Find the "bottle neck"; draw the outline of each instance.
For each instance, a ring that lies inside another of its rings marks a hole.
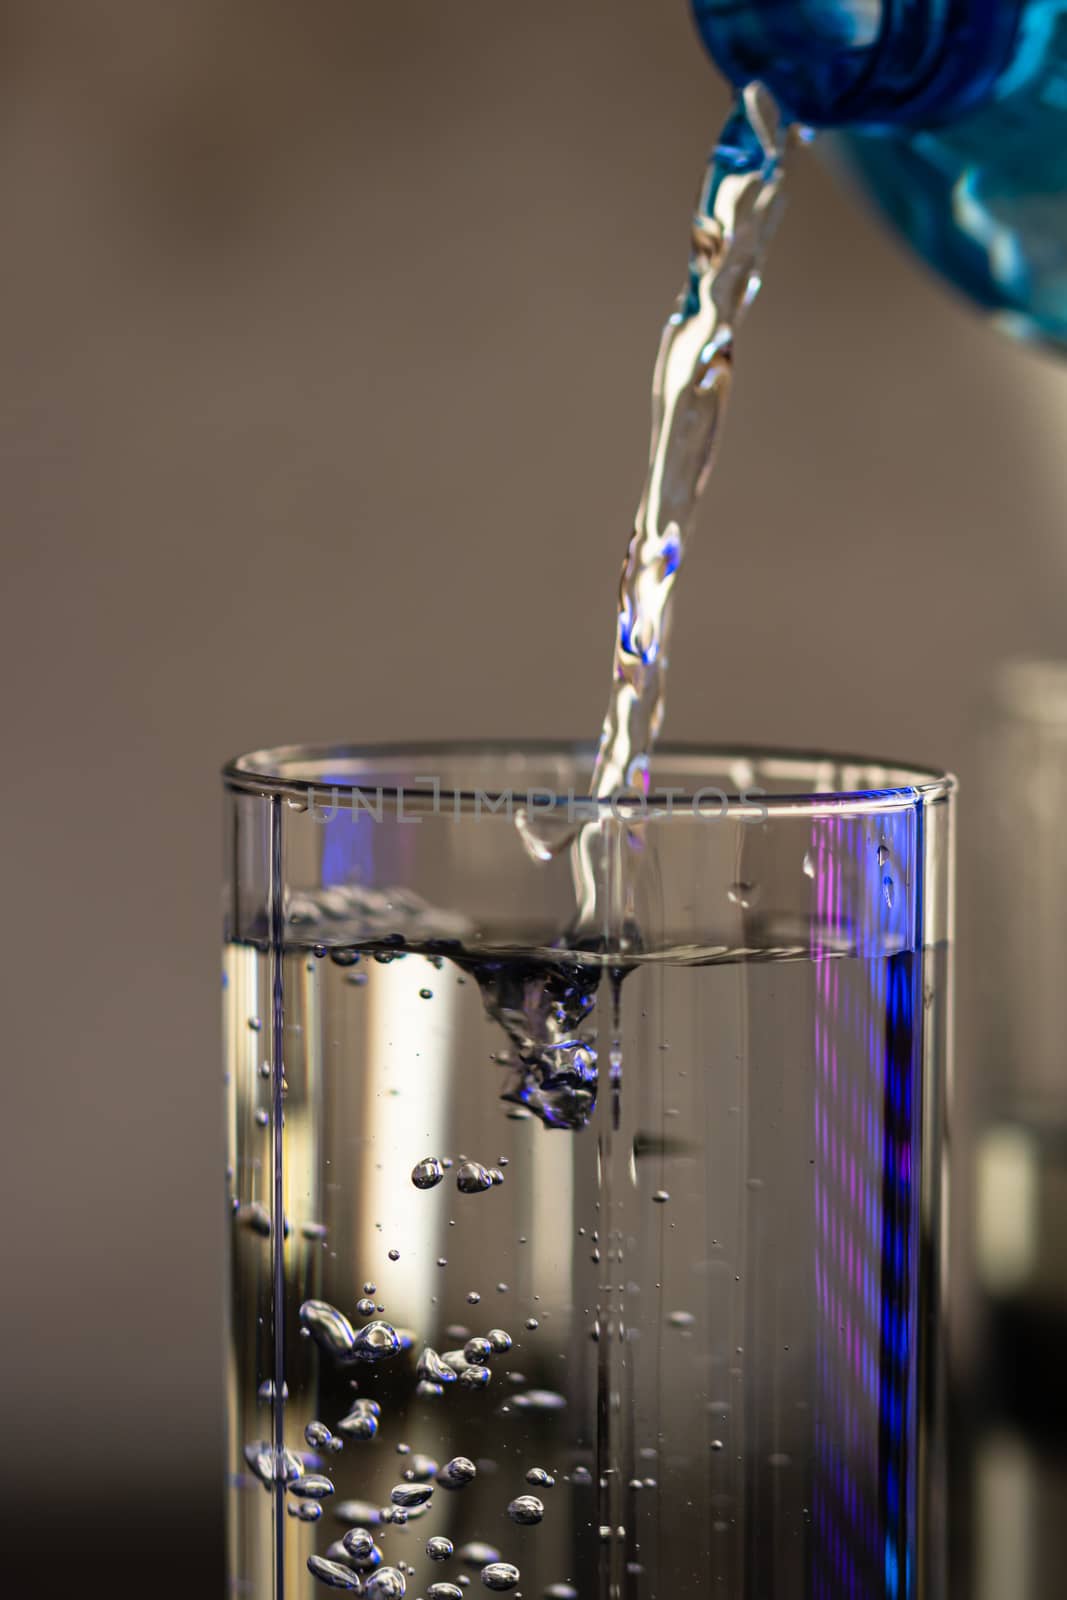
[[[1044,0],[693,0],[695,18],[703,41],[720,68],[738,85],[757,79],[767,85],[789,116],[815,126],[930,125],[947,121],[987,98],[1011,57],[1025,6]]]

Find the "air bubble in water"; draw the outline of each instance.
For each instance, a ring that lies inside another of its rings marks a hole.
[[[482,1364],[490,1358],[493,1353],[493,1347],[488,1338],[476,1336],[469,1339],[462,1349],[466,1361],[473,1364]]]
[[[337,1424],[338,1431],[348,1437],[358,1440],[366,1441],[376,1437],[379,1427],[378,1415],[371,1408],[373,1402],[357,1400],[350,1413]]]
[[[275,1389],[273,1380],[269,1379],[259,1385],[257,1392],[257,1398],[262,1402],[273,1401],[275,1397]],[[288,1386],[283,1380],[282,1393],[282,1399],[288,1399]]]
[[[309,1222],[302,1225],[301,1230],[302,1235],[306,1240],[317,1242],[324,1240],[327,1236],[328,1230],[325,1224],[318,1222]]]
[[[475,1194],[483,1192],[493,1187],[493,1179],[488,1169],[474,1161],[466,1161],[461,1164],[456,1172],[456,1186],[462,1194]]]
[[[255,1112],[254,1120],[259,1127],[268,1127],[270,1119],[269,1114],[265,1109],[260,1109]]]
[[[362,1586],[361,1581],[357,1573],[339,1562],[331,1561],[314,1554],[307,1558],[307,1568],[313,1577],[327,1586],[339,1589],[358,1592]]]
[[[419,991],[419,997],[424,1000],[429,1000],[433,998],[433,991],[428,988],[421,988]]]
[[[534,1525],[542,1521],[544,1514],[544,1505],[540,1499],[532,1495],[520,1495],[510,1502],[507,1508],[509,1517],[519,1525]]]
[[[571,1585],[564,1583],[548,1585],[544,1591],[545,1600],[578,1600],[578,1591]]]
[[[491,1181],[494,1186],[498,1186],[504,1183],[504,1174],[499,1166],[488,1169]]]
[[[335,1451],[341,1447],[341,1441],[336,1439],[327,1425],[321,1421],[313,1420],[306,1425],[304,1432],[304,1436],[307,1443],[312,1449],[318,1450]]]
[[[366,1501],[353,1499],[337,1503],[333,1509],[334,1518],[348,1523],[370,1527],[377,1526],[380,1521],[380,1509],[375,1505]]]
[[[315,1474],[300,1477],[288,1484],[288,1493],[301,1498],[320,1500],[327,1498],[334,1493],[334,1486],[331,1480],[324,1476]]]
[[[456,1382],[456,1374],[431,1347],[425,1347],[417,1362],[416,1372],[419,1379],[430,1383],[443,1384]]]
[[[483,1388],[490,1382],[491,1374],[487,1367],[479,1365],[468,1365],[458,1374],[458,1380],[461,1385],[468,1388]]]
[[[471,1541],[461,1547],[457,1553],[457,1558],[466,1565],[481,1567],[500,1560],[500,1552],[489,1544],[481,1541]]]
[[[448,1582],[437,1582],[429,1586],[427,1590],[428,1600],[462,1600],[463,1591],[458,1585]]]
[[[710,1449],[714,1452],[721,1452],[724,1448],[723,1441],[719,1439],[713,1439],[710,1443]]]
[[[256,1016],[252,1016],[247,1019],[249,1029],[257,1033],[261,1031],[262,1027],[262,1022],[260,1018]]]
[[[571,1474],[572,1483],[582,1485],[588,1485],[592,1483],[592,1474],[586,1466],[582,1465],[577,1465],[573,1470]]]
[[[806,851],[803,857],[802,864],[802,870],[805,876],[810,879],[814,879],[816,872],[815,861],[811,851]]]
[[[444,1561],[453,1555],[454,1547],[451,1540],[443,1536],[434,1536],[428,1540],[425,1547],[427,1556],[430,1560],[437,1562]]]
[[[889,850],[884,844],[880,844],[877,850],[877,859],[879,866],[885,866],[889,859],[890,854]]]
[[[394,1505],[406,1509],[422,1506],[429,1501],[433,1493],[433,1485],[424,1483],[402,1483],[394,1486],[390,1493],[390,1499]]]
[[[376,1548],[372,1536],[367,1529],[360,1527],[355,1527],[345,1534],[341,1542],[346,1554],[358,1563],[371,1559]]]
[[[652,1197],[653,1201],[658,1204],[664,1204],[668,1202],[670,1198],[669,1192],[665,1190],[657,1190]]]
[[[780,1452],[776,1452],[768,1455],[768,1464],[773,1468],[783,1468],[788,1467],[791,1463],[791,1457],[786,1453]]]
[[[417,1383],[415,1392],[417,1397],[426,1399],[440,1397],[444,1392],[442,1384],[428,1380],[421,1380]]]
[[[443,1488],[454,1490],[462,1488],[474,1480],[477,1474],[477,1469],[473,1461],[463,1456],[458,1456],[453,1458],[442,1467],[437,1474],[437,1480]]]
[[[438,1470],[438,1464],[434,1458],[426,1454],[416,1453],[411,1456],[410,1464],[405,1476],[409,1481],[425,1482],[434,1477]]]
[[[696,1320],[694,1315],[686,1311],[679,1310],[670,1312],[667,1319],[669,1326],[680,1329],[687,1329],[692,1327]]]
[[[356,1309],[359,1315],[365,1317],[370,1317],[374,1315],[376,1308],[376,1301],[372,1298],[368,1296],[362,1298],[358,1301]]]
[[[395,1248],[391,1248],[388,1252],[388,1257],[391,1262],[397,1262],[400,1258],[400,1254],[399,1250]]]
[[[887,874],[883,878],[882,885],[884,898],[888,909],[892,909],[894,905],[895,891],[895,885],[892,876]]]
[[[302,1476],[304,1472],[304,1464],[298,1455],[286,1449],[279,1452],[277,1458],[270,1441],[257,1441],[244,1447],[245,1460],[262,1483],[269,1485],[274,1482],[290,1483]]]
[[[235,1214],[236,1222],[262,1237],[270,1237],[271,1231],[271,1219],[269,1211],[258,1201],[246,1204],[241,1204]]]
[[[403,1347],[403,1341],[397,1330],[388,1323],[378,1320],[367,1324],[356,1333],[353,1359],[370,1363],[377,1363],[396,1356]]]
[[[416,1189],[427,1190],[431,1189],[441,1182],[444,1176],[444,1168],[440,1158],[433,1156],[429,1156],[418,1162],[413,1169],[411,1175],[411,1180]]]
[[[545,1488],[555,1487],[555,1477],[545,1469],[539,1467],[535,1467],[528,1470],[525,1476],[527,1482],[532,1485]]]
[[[505,1353],[512,1348],[512,1338],[504,1329],[494,1328],[489,1330],[486,1336],[494,1353],[499,1354]]]
[[[743,909],[751,908],[757,901],[759,897],[759,888],[757,884],[744,881],[737,881],[731,885],[727,892],[727,897],[730,902]]]
[[[467,1303],[473,1306],[480,1303],[481,1295],[475,1291],[470,1291],[466,1297]]]
[[[309,1523],[319,1520],[322,1515],[322,1505],[315,1500],[306,1500],[287,1503],[287,1511],[290,1516]]]
[[[351,1324],[342,1312],[327,1302],[316,1300],[309,1300],[300,1305],[299,1320],[319,1346],[339,1358],[352,1358],[356,1343],[356,1334]]]
[[[515,1587],[520,1580],[519,1569],[510,1563],[498,1561],[489,1563],[483,1567],[480,1574],[482,1583],[486,1588],[496,1591],[506,1591]]]
[[[511,1403],[514,1408],[525,1411],[550,1412],[565,1409],[567,1402],[563,1395],[552,1391],[537,1389],[531,1389],[514,1397]]]
[[[395,1567],[381,1566],[367,1579],[364,1589],[364,1593],[368,1600],[402,1600],[406,1590],[406,1580],[402,1572]]]
[[[525,1328],[529,1331],[534,1331],[538,1329],[539,1325],[538,1319],[534,1317],[529,1317],[525,1323]]]

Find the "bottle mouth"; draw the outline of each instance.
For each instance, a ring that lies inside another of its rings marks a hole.
[[[986,98],[1010,58],[1018,33],[1023,0],[693,0],[694,17],[704,44],[721,69],[738,86],[758,78],[774,94],[787,116],[815,127],[931,124],[950,118]]]

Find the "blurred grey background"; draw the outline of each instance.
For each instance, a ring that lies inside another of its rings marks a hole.
[[[222,1197],[218,1035],[219,763],[238,750],[295,739],[594,734],[606,691],[616,576],[644,466],[651,358],[684,269],[689,205],[726,96],[694,41],[685,3],[380,0],[2,1],[0,184],[5,219],[0,384],[4,559],[6,1108],[3,1120],[5,1500],[30,1507],[61,1459],[84,1505],[121,1493],[127,1522],[143,1502],[215,1509],[219,1468]],[[920,273],[811,154],[802,162],[762,298],[741,335],[734,412],[678,604],[668,731],[677,737],[833,745],[952,765],[963,778],[961,1073],[967,1079],[977,975],[965,939],[983,866],[974,817],[977,723],[990,666],[1009,653],[1057,653],[1064,635],[1067,380],[1045,360],[1000,339]]]

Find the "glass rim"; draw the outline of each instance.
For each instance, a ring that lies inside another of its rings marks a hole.
[[[610,816],[632,810],[663,816],[678,815],[701,804],[701,796],[713,791],[722,800],[721,816],[761,813],[814,816],[828,812],[881,813],[945,801],[958,791],[955,775],[922,765],[840,752],[787,747],[669,741],[658,745],[653,760],[653,781],[657,764],[683,764],[690,782],[681,789],[650,789],[646,797],[629,790],[596,801],[583,796],[583,804]],[[383,767],[443,761],[527,758],[568,762],[591,769],[597,746],[590,741],[474,739],[386,742],[358,745],[347,743],[282,745],[251,752],[228,761],[220,772],[228,793],[303,801],[321,792],[340,797],[359,794],[371,788],[384,799],[445,802],[453,816],[480,810],[486,798],[510,793],[506,772],[486,788],[448,787],[437,778],[420,776],[409,783],[381,782]],[[758,786],[758,774],[784,782],[805,771],[813,776],[820,770],[854,774],[862,781],[845,788],[804,786],[767,793]],[[575,796],[531,789],[539,816],[573,809]],[[729,776],[738,792],[692,785],[703,766],[709,778]],[[343,762],[363,769],[342,782],[328,768]],[[752,781],[742,783],[734,774],[747,765]]]

